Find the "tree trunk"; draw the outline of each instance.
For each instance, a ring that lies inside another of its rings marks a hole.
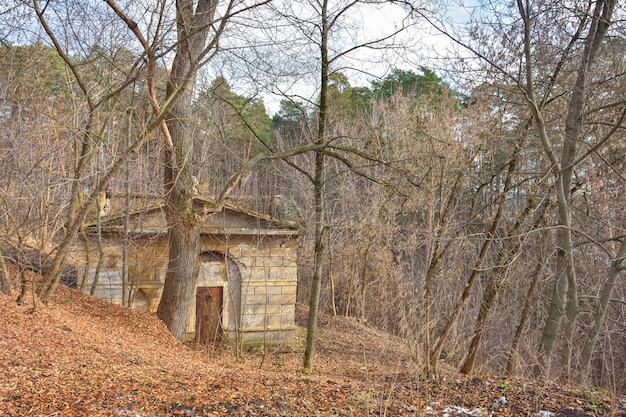
[[[80,215],[76,218],[74,214],[70,214],[69,218],[72,218],[72,223],[67,229],[65,238],[61,242],[53,259],[51,267],[45,273],[41,284],[37,290],[37,295],[44,304],[48,303],[49,298],[53,295],[60,281],[62,269],[79,231],[83,216]]]
[[[567,302],[565,312],[566,321],[564,333],[565,339],[565,344],[563,348],[562,366],[565,370],[567,383],[571,383],[572,373],[572,350],[574,341],[576,326],[576,322],[579,311],[578,294],[578,288],[576,276],[568,273],[568,285]]]
[[[195,295],[197,278],[199,267],[198,257],[199,235],[196,226],[182,225],[170,228],[169,237],[169,261],[162,295],[157,312],[158,317],[165,323],[172,334],[180,341],[185,341],[187,325],[191,316]]]
[[[130,222],[131,196],[130,159],[125,162],[124,183],[124,210],[123,233],[122,262],[121,285],[122,283],[122,305],[129,307],[132,305],[131,300],[131,287],[129,281],[129,265],[130,233]],[[127,131],[126,144],[129,149],[131,145],[132,123],[133,110],[128,110],[126,114],[127,124]]]
[[[323,253],[323,237],[325,214],[325,157],[322,150],[317,150],[315,156],[315,177],[314,181],[315,207],[314,267],[308,317],[306,348],[303,361],[303,372],[308,373],[312,371],[314,357],[322,275]],[[319,117],[316,144],[321,145],[325,142],[328,105],[327,107],[329,77],[328,42],[328,34],[329,30],[327,17],[328,5],[328,0],[323,0],[321,11],[321,33],[320,52],[321,56]]]
[[[12,294],[11,289],[11,284],[6,264],[5,259],[1,251],[0,252],[0,292],[9,296]]]
[[[527,3],[517,0],[518,9],[524,25],[524,47],[526,84],[524,87],[528,103],[534,116],[543,148],[551,163],[556,176],[555,189],[558,204],[559,224],[556,241],[557,247],[556,282],[539,350],[539,360],[534,374],[539,375],[546,372],[566,308],[568,316],[568,325],[566,331],[566,344],[564,354],[566,364],[571,363],[571,345],[573,341],[576,317],[578,313],[577,286],[574,262],[571,226],[571,185],[577,147],[583,123],[582,115],[586,99],[586,91],[589,73],[608,29],[616,0],[605,0],[597,1],[589,25],[588,33],[584,43],[584,49],[577,72],[577,76],[568,105],[568,112],[565,124],[562,155],[559,160],[552,145],[542,113],[541,104],[535,98],[533,75],[536,72],[532,66],[533,60],[531,42],[532,25],[531,11]]]
[[[193,210],[194,184],[192,170],[193,137],[189,122],[192,116],[192,91],[200,61],[205,51],[209,28],[213,18],[217,1],[199,0],[194,11],[194,0],[178,0],[176,9],[177,17],[178,39],[176,52],[167,86],[167,97],[173,97],[178,94],[178,100],[167,110],[166,127],[162,127],[166,142],[164,171],[166,214],[168,224],[169,252],[168,264],[162,296],[157,311],[157,315],[177,339],[183,341],[186,335],[186,327],[192,312],[199,266],[199,222]]]
[[[583,377],[586,379],[589,377],[594,350],[600,333],[604,325],[610,301],[612,295],[616,280],[619,275],[624,268],[624,260],[626,257],[626,237],[622,242],[616,258],[612,260],[611,265],[608,272],[608,276],[600,294],[599,303],[594,314],[594,322],[587,335],[587,339],[582,352]]]
[[[174,107],[168,120],[168,127],[174,148],[166,150],[165,182],[166,198],[166,214],[168,226],[168,242],[169,246],[168,263],[162,295],[157,310],[157,316],[163,321],[174,336],[182,342],[186,339],[187,324],[192,312],[199,267],[199,231],[198,222],[193,209],[193,182],[189,157],[191,150],[191,139],[185,128],[186,113],[190,116],[189,107],[191,103],[191,93],[185,93]]]
[[[94,277],[90,291],[90,295],[93,296],[95,295],[99,281],[99,277],[101,272],[104,261],[104,251],[102,239],[101,217],[99,208],[97,206],[96,221],[97,243],[97,248],[98,256],[95,270]]]
[[[315,203],[315,235],[314,258],[314,267],[311,292],[309,306],[309,313],[307,327],[307,333],[306,348],[303,363],[303,372],[306,373],[312,372],[315,349],[319,304],[323,266],[322,260],[324,247],[323,248],[324,199],[324,168],[325,170],[324,156],[322,152],[316,152],[316,159]]]
[[[521,147],[521,142],[516,144],[515,148],[507,167],[507,173],[504,188],[498,199],[496,212],[490,228],[486,235],[485,240],[481,248],[479,256],[467,281],[463,292],[453,312],[449,318],[435,346],[432,350],[430,360],[430,368],[436,371],[440,356],[447,338],[455,327],[462,312],[468,301],[475,282],[484,266],[488,253],[500,224],[504,211],[504,200],[511,187],[513,173],[515,172]]]
[[[360,302],[361,300],[360,312],[359,316],[361,321],[366,320],[366,307],[367,285],[369,258],[368,260],[369,254],[373,241],[370,240],[365,250],[363,257],[363,265],[361,275]]]
[[[474,330],[474,335],[471,341],[466,360],[462,366],[460,372],[467,375],[472,375],[474,370],[476,357],[477,355],[486,321],[498,291],[498,287],[504,276],[505,272],[505,268],[497,268],[497,270],[492,271],[489,283],[483,295],[483,299],[480,306],[479,311]]]
[[[483,296],[474,330],[474,334],[468,352],[466,360],[461,368],[461,372],[468,375],[473,373],[477,354],[479,349],[484,327],[501,283],[506,278],[508,269],[510,264],[522,251],[525,238],[518,238],[518,240],[511,249],[506,245],[501,245],[494,268],[490,271],[488,284]],[[542,222],[547,209],[548,202],[541,206],[536,211],[535,195],[531,195],[524,209],[517,219],[515,223],[508,232],[506,237],[507,241],[513,240],[519,232],[526,219],[534,212],[538,212],[530,229],[532,232]],[[528,232],[523,235],[528,236]]]
[[[337,317],[337,311],[335,299],[335,285],[333,273],[333,258],[331,244],[332,244],[331,239],[331,235],[332,234],[328,233],[328,246],[330,249],[328,252],[329,260],[328,269],[330,289],[330,295],[331,313],[333,317]]]
[[[86,234],[83,229],[81,232],[81,237],[83,238],[84,246],[85,260],[84,258],[85,265],[81,272],[80,282],[78,284],[78,289],[80,292],[84,292],[87,282],[89,274],[90,267],[89,266],[91,261],[90,250],[90,245]]]
[[[515,368],[515,364],[514,359],[517,353],[522,334],[530,316],[531,302],[540,277],[543,271],[544,267],[543,259],[539,259],[532,276],[532,280],[527,293],[522,310],[522,314],[513,339],[507,360],[506,371],[506,375],[513,375]]]

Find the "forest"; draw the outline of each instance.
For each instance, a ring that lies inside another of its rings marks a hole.
[[[305,226],[298,248],[298,302],[309,306],[304,372],[314,369],[316,325],[319,313],[349,317],[404,340],[425,378],[437,378],[443,360],[468,375],[481,372],[539,378],[544,376],[626,392],[626,231],[626,136],[626,25],[624,5],[616,0],[480,0],[467,2],[416,0],[165,0],[149,1],[9,0],[0,5],[0,291],[22,301],[30,285],[44,305],[62,283],[69,253],[88,218],[99,217],[100,197],[106,192],[112,208],[122,211],[157,200],[165,200],[170,247],[168,268],[157,314],[176,339],[182,340],[197,281],[198,219],[192,208],[194,195],[214,196],[217,211],[226,201],[245,199],[262,211],[269,196],[284,195],[295,201]],[[34,252],[46,259],[40,282],[10,272],[7,265]]]

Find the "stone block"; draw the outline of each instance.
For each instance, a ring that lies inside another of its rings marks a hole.
[[[288,295],[283,294],[282,296],[283,304],[291,305],[295,305],[297,300],[296,294],[292,294]]]
[[[273,258],[295,258],[296,256],[295,249],[294,247],[283,245],[285,246],[274,246],[270,247],[270,256]]]
[[[297,294],[297,287],[296,282],[288,282],[284,285],[280,286],[281,294],[286,295],[292,296],[296,296]]]
[[[255,305],[245,304],[243,308],[243,316],[257,316],[262,317],[268,314],[280,314],[280,305],[264,305],[266,304],[259,305]]]
[[[293,280],[296,276],[291,274],[291,270],[289,268],[285,268],[281,266],[275,266],[269,268],[268,275],[268,279],[272,281],[272,282],[277,281]]]
[[[241,259],[247,258],[264,257],[270,257],[270,251],[268,247],[262,246],[252,245],[243,243],[239,245],[241,252]]]
[[[232,258],[237,259],[241,259],[242,257],[242,251],[240,247],[238,246],[231,246],[233,247],[228,247],[228,253]]]
[[[271,295],[282,294],[282,291],[281,286],[269,285],[266,285],[262,286],[257,286],[252,288],[254,292],[255,295]]]
[[[268,314],[261,317],[258,317],[252,320],[250,320],[257,324],[252,324],[249,326],[245,327],[245,330],[256,329],[263,329],[280,328],[281,326],[280,315],[276,314]]]
[[[271,315],[267,315],[266,318],[265,325],[270,328],[278,328],[282,327],[282,315],[280,314],[273,314]]]
[[[258,281],[263,282],[269,279],[270,270],[266,267],[249,267],[246,273],[242,273],[242,278],[244,283],[251,283],[254,281]]]
[[[249,347],[275,345],[285,345],[287,346],[295,344],[295,329],[280,329],[264,330],[262,329],[257,331],[246,331],[241,334],[241,338],[244,345]]]
[[[254,259],[254,264],[252,264],[256,267],[281,267],[283,263],[283,258],[281,257],[266,257],[256,256]]]
[[[287,267],[297,269],[298,264],[297,263],[297,258],[295,257],[292,258],[284,257],[282,261],[282,265],[283,267]]]
[[[267,298],[269,304],[272,305],[295,304],[296,299],[295,295],[284,295],[281,294],[277,295],[268,295]]]
[[[245,300],[246,300],[247,305],[251,306],[262,305],[264,306],[267,302],[268,298],[267,294],[255,295],[248,294]]]
[[[281,312],[282,322],[286,325],[293,325],[295,322],[295,309],[293,305],[286,306],[285,304],[285,306],[281,306]]]

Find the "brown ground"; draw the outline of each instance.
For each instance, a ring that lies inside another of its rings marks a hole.
[[[299,327],[297,346],[245,352],[238,361],[229,346],[200,349],[178,343],[155,316],[115,306],[61,286],[47,307],[40,305],[32,312],[32,298],[23,306],[16,306],[14,298],[0,295],[0,416],[383,416],[443,416],[447,411],[450,415],[539,416],[542,409],[560,416],[609,415],[626,416],[626,403],[606,394],[533,383],[490,376],[468,377],[452,374],[439,381],[420,381],[410,358],[398,341],[350,319],[323,317],[320,321],[320,334],[315,372],[307,376],[300,373],[305,331]],[[500,408],[495,401],[506,396],[509,405]],[[298,324],[303,324],[304,316],[301,311]]]

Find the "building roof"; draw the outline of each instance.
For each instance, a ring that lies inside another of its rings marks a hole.
[[[269,199],[245,200],[228,200],[219,205],[214,198],[202,196],[194,196],[194,211],[202,221],[201,228],[201,234],[225,235],[297,235],[302,233],[302,222],[300,214],[292,200],[283,196],[275,196]],[[129,212],[129,231],[133,234],[167,234],[167,224],[165,214],[165,202],[158,202]],[[124,229],[124,221],[126,213],[122,211],[107,215],[100,218],[100,228],[103,233],[122,233]],[[96,232],[98,220],[92,219],[84,223],[84,231],[89,234]],[[258,212],[257,208],[264,208],[268,212]]]

